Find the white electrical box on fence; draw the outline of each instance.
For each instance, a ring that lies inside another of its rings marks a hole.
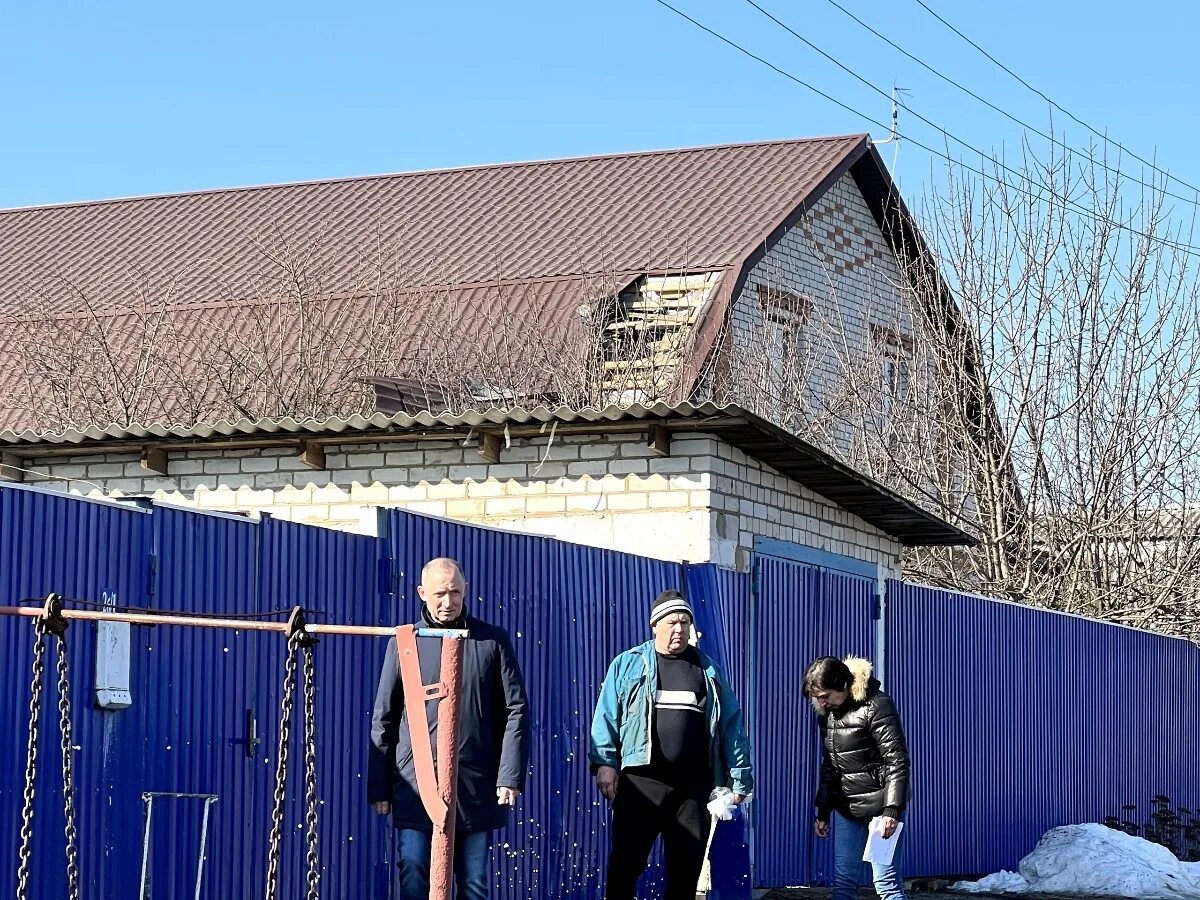
[[[131,706],[130,675],[131,627],[128,622],[97,622],[96,670],[95,675],[96,705],[103,709],[123,709]]]

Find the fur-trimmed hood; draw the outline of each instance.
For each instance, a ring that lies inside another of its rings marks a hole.
[[[843,661],[849,669],[852,675],[850,690],[851,699],[857,704],[863,703],[873,690],[878,690],[879,682],[872,677],[873,669],[872,663],[867,659],[851,655],[846,657]]]

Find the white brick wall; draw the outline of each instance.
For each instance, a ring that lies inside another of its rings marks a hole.
[[[724,442],[717,442],[717,457],[709,460],[711,473],[712,561],[741,570],[748,568],[754,537],[761,536],[803,545],[881,565],[885,575],[899,577],[902,547],[895,539],[833,503]]]
[[[486,464],[473,448],[444,440],[326,448],[326,470],[309,470],[288,449],[191,451],[169,455],[167,476],[144,471],[136,454],[33,459],[25,467],[45,474],[25,476],[28,483],[74,493],[150,497],[172,503],[222,511],[264,512],[285,519],[369,534],[375,533],[377,509],[386,506],[544,535],[671,560],[714,561],[745,570],[756,534],[791,541],[879,563],[897,572],[900,548],[898,543],[710,434],[675,437],[669,458],[652,454],[643,435],[615,434],[530,440],[514,440],[497,464]]]

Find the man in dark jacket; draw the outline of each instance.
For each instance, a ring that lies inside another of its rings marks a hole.
[[[524,787],[528,758],[529,715],[525,687],[508,633],[466,614],[464,600],[467,584],[458,562],[440,557],[425,564],[418,592],[424,604],[419,627],[466,629],[470,636],[463,646],[455,862],[455,878],[458,900],[485,900],[488,894],[489,834],[506,823],[508,809],[514,805]],[[428,900],[432,825],[419,797],[394,637],[383,663],[372,719],[367,798],[379,815],[390,815],[398,833],[401,900]],[[423,684],[434,684],[440,679],[441,638],[416,638]],[[432,744],[436,751],[437,700],[427,703],[427,716]]]
[[[852,656],[843,661],[827,657],[815,661],[805,674],[804,689],[818,715],[823,748],[819,785],[816,797],[816,834],[823,838],[829,836],[831,817],[836,820],[834,831],[835,854],[834,900],[850,900],[857,897],[863,855],[870,828],[876,828],[887,839],[897,832],[909,796],[910,762],[904,732],[895,706],[873,677],[870,661]],[[880,900],[903,900],[904,894],[900,871],[903,830],[890,864],[872,863],[873,883]]]

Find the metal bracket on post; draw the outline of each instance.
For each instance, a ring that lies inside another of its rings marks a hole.
[[[468,631],[456,629],[416,628],[410,625],[396,628],[398,661],[405,699],[405,707],[419,795],[434,827],[430,865],[430,900],[450,900],[454,862],[454,836],[456,821],[459,719],[462,670],[462,640],[470,635]],[[416,637],[436,637],[442,639],[439,683],[423,685]],[[438,740],[436,768],[425,703],[430,700],[440,700],[437,715]]]
[[[311,647],[318,643],[318,639],[307,631],[307,623],[303,606],[295,606],[289,616],[286,628],[286,634],[289,644],[294,637],[298,647]]]
[[[875,638],[876,647],[875,651],[876,676],[880,683],[882,689],[886,690],[888,671],[888,580],[881,564],[877,567],[877,576],[875,588],[875,627],[876,631]]]
[[[46,631],[60,638],[64,638],[69,623],[63,615],[63,603],[61,595],[52,593],[47,596],[43,609],[42,620]]]

